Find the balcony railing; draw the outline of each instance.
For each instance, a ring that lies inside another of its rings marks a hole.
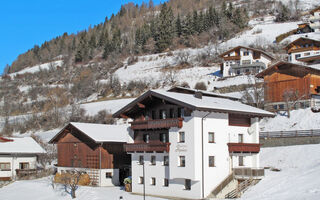
[[[249,178],[258,179],[264,176],[264,168],[247,168],[243,167],[245,168],[233,168],[233,174],[236,179],[247,179]]]
[[[245,64],[246,63],[238,64],[233,64],[230,66],[234,69],[247,68],[251,68],[256,67],[264,69],[266,68],[266,65],[264,63],[260,62],[251,62],[253,63]]]
[[[252,143],[228,143],[229,154],[230,153],[244,152],[249,153],[259,153],[260,149],[260,144]]]
[[[133,130],[150,129],[155,129],[168,128],[175,127],[182,128],[183,122],[183,118],[171,118],[167,119],[159,119],[153,120],[137,121],[131,122],[131,127]]]
[[[125,149],[125,151],[130,152],[149,152],[153,151],[158,152],[169,152],[170,150],[170,143],[158,143],[154,144],[144,143],[134,143],[132,144],[126,144],[124,145]]]
[[[222,58],[226,61],[233,60],[240,60],[240,56],[238,55],[236,56],[230,56],[224,57]]]

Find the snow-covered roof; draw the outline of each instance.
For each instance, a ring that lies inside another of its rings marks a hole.
[[[11,137],[6,139],[13,140],[13,141],[4,142],[0,142],[0,154],[37,154],[46,153],[46,152],[33,138],[29,137],[17,138],[19,137]]]
[[[65,127],[50,140],[49,143],[54,143],[58,137],[63,131],[66,127],[70,125],[77,129],[81,132],[89,137],[97,143],[104,142],[128,142],[129,139],[128,134],[128,130],[129,126],[127,125],[111,125],[101,124],[85,123],[71,122]]]
[[[231,100],[229,99],[202,95],[201,99],[194,96],[196,95],[175,92],[171,92],[163,90],[150,90],[145,93],[129,104],[117,112],[112,116],[116,117],[120,117],[120,115],[128,111],[139,102],[150,96],[152,96],[164,99],[169,102],[174,103],[178,105],[184,106],[193,110],[230,113],[239,114],[246,114],[255,116],[268,117],[273,117],[274,115],[273,113],[260,109],[244,104],[238,101]]]

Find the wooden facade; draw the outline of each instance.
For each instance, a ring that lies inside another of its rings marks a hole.
[[[105,169],[119,168],[125,165],[130,165],[131,161],[131,157],[124,150],[124,143],[107,142],[99,143],[95,142],[84,134],[73,127],[69,124],[60,134],[60,138],[59,136],[54,143],[58,144],[57,145],[58,157],[58,167],[71,167],[82,168]]]
[[[313,51],[311,50],[317,51],[315,50],[320,50],[320,41],[315,40],[307,38],[298,38],[298,39],[292,42],[285,47],[285,51],[286,50],[288,54],[293,53],[308,51]]]
[[[300,99],[310,99],[311,95],[318,94],[317,87],[320,86],[320,70],[300,65],[289,63],[284,62],[280,62],[262,72],[257,75],[257,77],[264,78],[265,86],[265,99],[264,97],[266,103],[280,102],[284,102],[284,95],[286,91],[294,91]]]

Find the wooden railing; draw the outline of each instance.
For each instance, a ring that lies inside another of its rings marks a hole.
[[[247,168],[243,167],[245,168],[234,168],[233,171],[233,176],[238,179],[256,178],[263,177],[264,175],[264,168]]]
[[[246,152],[255,153],[259,153],[260,149],[260,144],[254,143],[228,143],[228,149],[230,153],[235,152]]]
[[[309,137],[320,136],[320,129],[312,129],[310,130],[303,130],[285,131],[280,131],[264,132],[260,132],[259,137],[262,138],[281,138],[298,137]]]
[[[170,118],[166,119],[161,119],[151,120],[137,121],[131,122],[131,127],[133,130],[146,129],[151,129],[168,128],[175,127],[182,128],[183,120],[183,118]]]
[[[240,56],[239,55],[237,56],[230,56],[224,57],[222,58],[226,61],[233,60],[240,60]]]
[[[126,144],[124,145],[125,149],[125,151],[130,152],[137,152],[135,151],[146,152],[152,151],[161,152],[169,152],[170,150],[170,143],[159,143],[155,144],[143,143],[134,143],[132,144]]]
[[[16,169],[16,174],[18,177],[22,177],[32,175],[36,175],[38,173],[43,171],[43,169]]]
[[[218,193],[222,191],[234,178],[233,173],[230,174],[212,191],[213,196],[216,197]]]

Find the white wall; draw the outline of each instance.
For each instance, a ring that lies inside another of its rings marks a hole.
[[[10,163],[11,170],[9,171],[0,171],[0,177],[10,177],[14,179],[16,175],[16,169],[19,169],[19,163],[29,163],[29,169],[35,169],[36,167],[37,157],[35,156],[10,156],[0,155],[0,163]]]
[[[82,168],[64,167],[57,167],[57,172],[61,173],[61,171],[70,170],[74,170],[83,171],[90,175],[90,171],[97,171],[98,175],[99,175],[98,180],[98,185],[101,186],[116,186],[120,185],[119,180],[119,169],[98,169]],[[111,172],[112,174],[112,178],[106,178],[106,174],[107,172]]]

